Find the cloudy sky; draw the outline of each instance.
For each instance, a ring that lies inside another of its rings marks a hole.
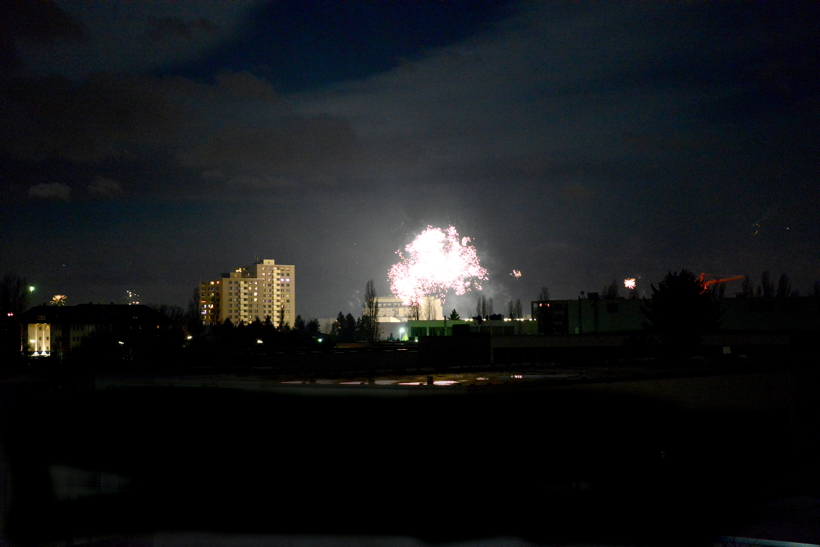
[[[820,2],[359,2],[196,2],[4,2],[0,7],[0,269],[16,271],[38,287],[36,303],[66,293],[70,303],[123,301],[127,290],[136,291],[144,302],[186,305],[197,283],[263,257],[298,266],[298,313],[311,318],[359,312],[365,283],[373,278],[378,294],[388,294],[387,272],[402,248],[427,226],[452,226],[472,239],[490,280],[483,286],[499,312],[510,299],[534,300],[543,285],[557,298],[576,298],[581,291],[599,291],[612,280],[635,276],[644,292],[670,269],[725,275],[787,274],[804,295],[820,277],[820,49],[817,38]],[[464,315],[475,310],[475,293],[446,302]]]

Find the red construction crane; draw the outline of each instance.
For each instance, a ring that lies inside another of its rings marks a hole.
[[[708,287],[709,285],[731,281],[743,279],[744,277],[743,275],[739,275],[728,277],[713,279],[706,280],[706,277],[709,276],[718,277],[713,274],[701,273],[698,279],[704,286],[704,287]]]

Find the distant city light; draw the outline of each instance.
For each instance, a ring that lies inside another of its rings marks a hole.
[[[487,279],[487,270],[480,266],[475,247],[469,244],[471,240],[467,237],[460,238],[456,229],[450,225],[446,230],[429,226],[405,247],[406,256],[402,251],[397,251],[401,261],[391,267],[388,273],[391,291],[406,304],[417,305],[428,295],[443,301],[449,289],[459,296],[473,289],[481,290],[480,281]]]

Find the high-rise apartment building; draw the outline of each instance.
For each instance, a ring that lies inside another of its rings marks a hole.
[[[204,324],[214,324],[229,319],[235,324],[242,322],[249,323],[258,319],[263,320],[269,316],[274,325],[293,324],[296,314],[295,265],[277,265],[273,259],[262,259],[247,267],[241,267],[232,272],[222,274],[220,280],[200,281],[200,313]]]

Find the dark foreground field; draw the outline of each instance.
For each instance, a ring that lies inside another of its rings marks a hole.
[[[37,383],[4,383],[2,410],[4,536],[14,544],[87,542],[94,538],[148,537],[160,532],[351,537],[411,537],[423,542],[450,542],[511,536],[535,543],[588,542],[697,545],[750,527],[763,504],[787,496],[818,496],[817,465],[808,449],[817,436],[817,372],[802,369],[786,371],[578,382],[528,382],[519,384],[455,386],[305,385],[266,389],[218,376],[195,383],[161,381],[87,382],[68,389],[45,389]]]

